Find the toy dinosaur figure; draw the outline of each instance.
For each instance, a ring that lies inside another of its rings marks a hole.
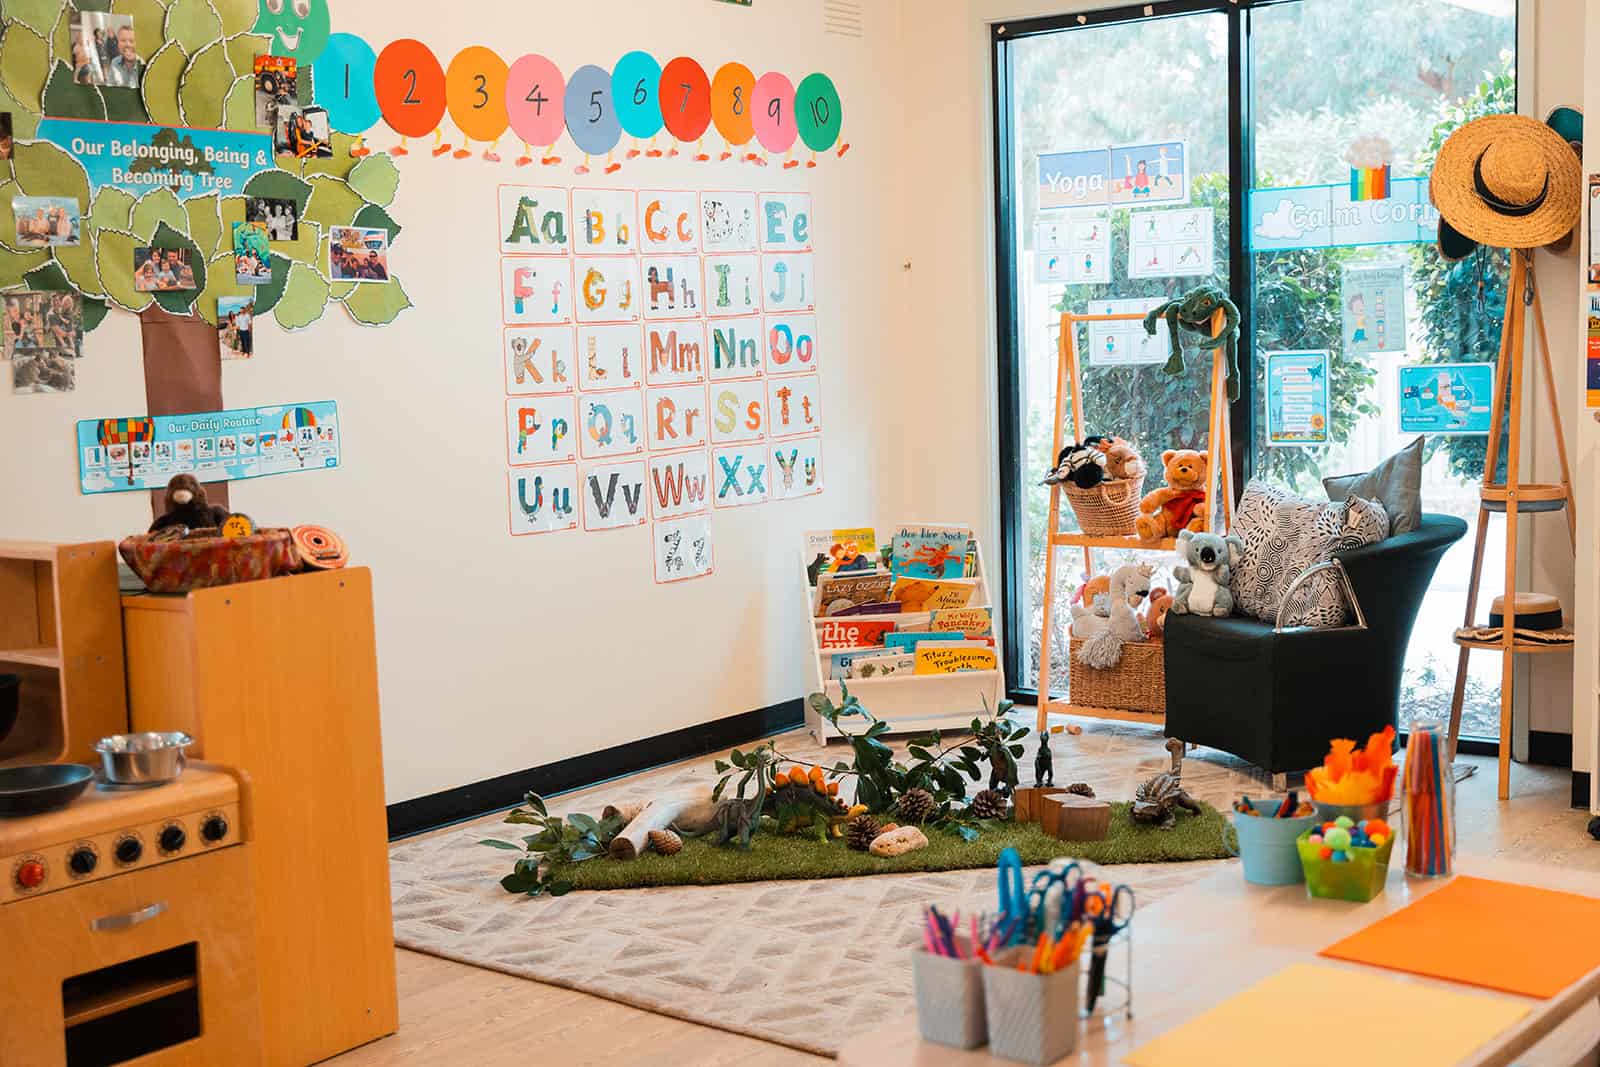
[[[1176,738],[1169,738],[1165,746],[1171,755],[1171,769],[1156,775],[1137,789],[1130,814],[1135,821],[1155,824],[1160,830],[1170,830],[1175,826],[1179,808],[1194,814],[1201,814],[1201,806],[1181,787],[1181,771],[1184,743]]]
[[[1202,285],[1151,310],[1145,315],[1144,328],[1149,335],[1155,336],[1158,320],[1165,318],[1169,328],[1170,358],[1163,368],[1168,375],[1180,375],[1185,369],[1180,328],[1200,334],[1199,349],[1206,352],[1227,345],[1226,375],[1229,400],[1237,399],[1239,391],[1239,372],[1237,364],[1236,342],[1241,314],[1224,291],[1216,286]],[[1211,318],[1219,308],[1225,315],[1223,330],[1215,336],[1211,336]]]
[[[825,775],[820,767],[813,767],[809,773],[798,767],[790,767],[788,772],[778,771],[766,802],[766,813],[774,818],[780,833],[794,833],[814,829],[820,836],[841,837],[844,826],[851,818],[866,811],[866,805],[847,805],[838,796],[839,782],[825,782]]]
[[[1049,745],[1049,729],[1039,733],[1039,749],[1035,759],[1035,788],[1053,787],[1053,758]]]

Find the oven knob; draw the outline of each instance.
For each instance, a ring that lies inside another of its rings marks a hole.
[[[162,829],[159,838],[159,844],[163,853],[173,853],[183,849],[187,839],[185,831],[181,825],[173,824]]]
[[[129,836],[118,840],[115,846],[115,855],[118,862],[124,865],[130,865],[137,862],[142,855],[142,844],[137,838]]]
[[[226,819],[221,815],[213,815],[205,819],[201,827],[201,834],[206,842],[215,843],[222,840],[228,833],[229,825]]]
[[[43,863],[37,860],[30,860],[21,864],[17,869],[15,877],[18,886],[24,890],[31,890],[36,888],[44,882],[46,873]]]
[[[85,876],[93,872],[97,866],[98,858],[95,852],[91,848],[83,847],[74,850],[69,856],[68,862],[70,870],[78,876]]]

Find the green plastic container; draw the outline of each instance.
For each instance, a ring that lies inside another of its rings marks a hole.
[[[1350,848],[1351,861],[1337,863],[1320,858],[1321,845],[1309,843],[1316,826],[1301,833],[1296,842],[1309,896],[1313,898],[1335,899],[1356,902],[1368,902],[1383,891],[1395,838],[1391,835],[1382,846],[1374,848]]]

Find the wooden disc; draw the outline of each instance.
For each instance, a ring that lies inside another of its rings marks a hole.
[[[291,534],[296,552],[304,568],[328,570],[343,568],[348,562],[348,552],[344,543],[338,535],[323,527],[312,525],[301,525],[293,528]]]

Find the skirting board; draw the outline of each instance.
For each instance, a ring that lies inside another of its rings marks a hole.
[[[1571,807],[1576,808],[1586,809],[1590,808],[1591,777],[1589,772],[1573,771],[1572,778]]]
[[[709,754],[803,725],[802,700],[793,700],[670,732],[425,796],[388,805],[388,834],[392,841],[518,805],[529,791],[549,797],[680,760]]]
[[[1572,734],[1555,731],[1530,730],[1528,734],[1528,763],[1568,769],[1572,767],[1573,747]]]

